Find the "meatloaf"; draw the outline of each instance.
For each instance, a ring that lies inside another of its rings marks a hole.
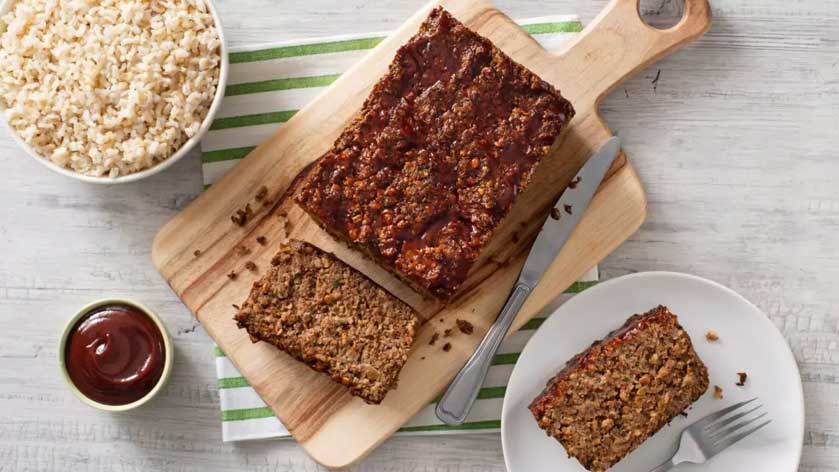
[[[266,274],[254,283],[249,296],[235,316],[238,326],[247,330],[253,339],[268,342],[318,371],[325,372],[335,381],[347,386],[351,393],[374,405],[380,403],[388,391],[396,386],[398,375],[408,356],[418,323],[417,315],[411,308],[335,257],[303,242],[291,241],[276,253]]]
[[[562,444],[570,457],[575,457],[587,470],[601,472],[618,462],[695,401],[707,390],[709,382],[706,368],[694,350],[690,338],[679,324],[676,316],[662,305],[644,314],[632,316],[623,326],[575,357],[549,382],[544,390],[529,406],[539,426]]]
[[[330,150],[317,161],[298,189],[296,200],[326,231],[355,247],[423,293],[446,299],[455,293],[517,197],[526,188],[537,163],[545,156],[575,113],[570,103],[552,86],[506,56],[488,40],[471,31],[440,7],[433,10],[416,35],[398,50],[386,75],[379,80],[357,115],[343,131]]]

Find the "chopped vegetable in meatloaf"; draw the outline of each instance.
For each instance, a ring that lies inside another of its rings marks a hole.
[[[587,469],[594,472],[605,471],[632,451],[695,401],[707,390],[709,382],[706,368],[694,350],[690,338],[678,323],[678,318],[663,305],[645,314],[632,316],[622,327],[574,358],[549,382],[544,390],[529,406],[540,427],[564,446],[569,456],[574,457]]]
[[[388,391],[396,386],[398,374],[407,360],[418,322],[415,312],[410,307],[331,255],[303,242],[293,241],[281,248],[272,260],[272,265],[265,275],[254,283],[249,296],[235,317],[239,328],[245,328],[253,338],[270,343],[316,370],[329,374],[333,380],[347,386],[351,393],[370,403],[380,403]]]
[[[319,159],[302,183],[295,200],[327,231],[360,250],[422,293],[446,299],[451,297],[463,283],[479,254],[510,210],[518,194],[526,189],[535,166],[548,152],[575,113],[570,103],[552,86],[506,56],[488,40],[469,30],[442,8],[434,9],[414,37],[398,50],[387,74],[378,81],[359,113],[344,130],[331,149]]]

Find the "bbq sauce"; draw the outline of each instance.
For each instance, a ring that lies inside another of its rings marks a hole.
[[[159,327],[147,314],[135,307],[124,304],[113,304],[95,308],[83,316],[72,329],[65,347],[66,369],[74,385],[87,397],[97,402],[110,405],[124,405],[142,398],[152,390],[161,378],[165,362],[165,352],[163,335]]]

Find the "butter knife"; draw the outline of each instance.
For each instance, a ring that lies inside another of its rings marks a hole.
[[[547,218],[531,249],[516,283],[504,307],[473,354],[451,383],[436,407],[436,416],[447,425],[458,425],[464,422],[479,392],[497,350],[520,309],[562,248],[581,219],[592,198],[620,149],[620,139],[613,136],[586,162],[574,179],[575,184],[568,187],[556,202],[552,215]]]

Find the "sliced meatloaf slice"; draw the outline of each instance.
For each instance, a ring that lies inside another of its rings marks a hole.
[[[235,317],[238,326],[245,329],[254,339],[268,342],[318,371],[326,373],[335,381],[347,386],[351,393],[373,404],[381,403],[388,391],[396,386],[398,374],[407,360],[418,323],[414,310],[335,257],[303,242],[293,241],[281,247],[272,260],[272,265],[265,275],[254,283],[249,296]]]
[[[540,427],[564,446],[568,455],[575,458],[587,469],[594,472],[605,471],[632,451],[695,401],[707,390],[709,383],[707,369],[694,350],[689,336],[679,324],[676,316],[662,305],[642,315],[633,315],[623,326],[575,357],[549,382],[544,390],[530,405],[530,409]]]

